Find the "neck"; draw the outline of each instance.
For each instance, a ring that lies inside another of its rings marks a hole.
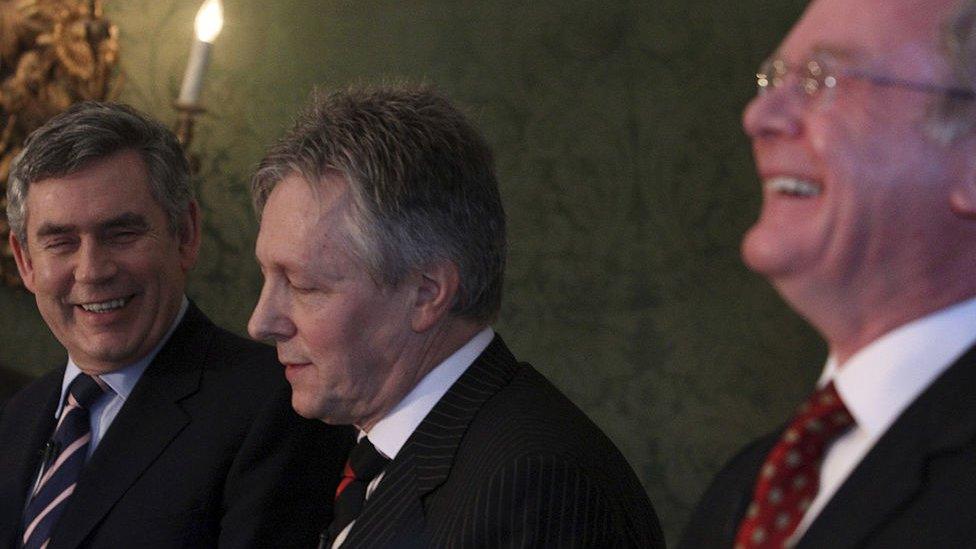
[[[424,333],[418,334],[415,342],[408,351],[403,353],[394,374],[388,377],[384,382],[388,387],[383,390],[385,404],[368,417],[355,424],[361,430],[367,432],[391,410],[433,370],[485,328],[486,324],[463,319],[449,318]]]
[[[786,301],[800,314],[805,317],[827,342],[830,352],[841,366],[852,356],[865,347],[894,329],[950,306],[976,296],[976,282],[970,280],[976,277],[960,275],[954,279],[942,276],[938,281],[923,278],[907,284],[870,285],[848,284],[836,292],[824,287],[810,288],[800,292],[786,284],[775,284]]]

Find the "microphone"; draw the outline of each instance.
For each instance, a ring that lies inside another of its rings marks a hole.
[[[47,441],[42,451],[43,466],[46,468],[60,452],[60,444],[55,440],[52,439]]]
[[[60,452],[60,444],[55,439],[50,439],[45,444],[40,453],[42,459],[33,488],[31,491],[31,497],[26,500],[25,505],[29,505],[30,502],[40,488],[40,482],[46,472],[53,463],[56,457]]]

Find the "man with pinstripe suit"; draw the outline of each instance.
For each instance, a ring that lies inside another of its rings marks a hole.
[[[663,547],[658,519],[636,476],[613,444],[588,418],[531,366],[518,362],[489,325],[499,311],[506,245],[504,214],[489,148],[477,131],[445,98],[426,88],[361,89],[314,98],[289,132],[266,156],[253,179],[252,192],[262,222],[255,251],[266,281],[249,325],[252,337],[274,341],[293,391],[292,405],[300,415],[333,424],[354,424],[361,432],[336,497],[336,518],[322,536],[320,547]]]

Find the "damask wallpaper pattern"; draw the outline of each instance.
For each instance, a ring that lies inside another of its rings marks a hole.
[[[506,297],[498,328],[519,356],[545,372],[608,432],[637,470],[660,513],[672,542],[709,478],[733,450],[786,417],[814,380],[824,358],[820,342],[761,279],[749,273],[738,260],[738,241],[757,213],[759,190],[738,116],[754,88],[754,68],[774,47],[806,2],[795,0],[781,2],[698,0],[617,1],[539,0],[531,2],[459,0],[452,1],[224,0],[227,23],[217,42],[203,99],[210,111],[199,122],[194,149],[203,162],[196,186],[206,216],[203,258],[192,276],[190,295],[220,323],[242,333],[260,287],[260,275],[250,255],[256,226],[245,187],[251,170],[314,86],[329,90],[353,84],[404,80],[434,83],[468,109],[494,146],[512,234]],[[121,60],[128,80],[122,99],[169,121],[189,47],[196,0],[127,0],[106,3],[107,14],[121,27]],[[0,291],[0,363],[35,374],[63,359],[24,292],[4,289]]]

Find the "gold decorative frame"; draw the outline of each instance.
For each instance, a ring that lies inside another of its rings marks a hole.
[[[0,282],[15,286],[20,282],[8,242],[9,227],[6,217],[6,185],[11,161],[20,151],[25,138],[50,118],[76,102],[87,100],[111,100],[117,97],[123,79],[118,69],[118,29],[103,16],[102,0],[0,0]]]

